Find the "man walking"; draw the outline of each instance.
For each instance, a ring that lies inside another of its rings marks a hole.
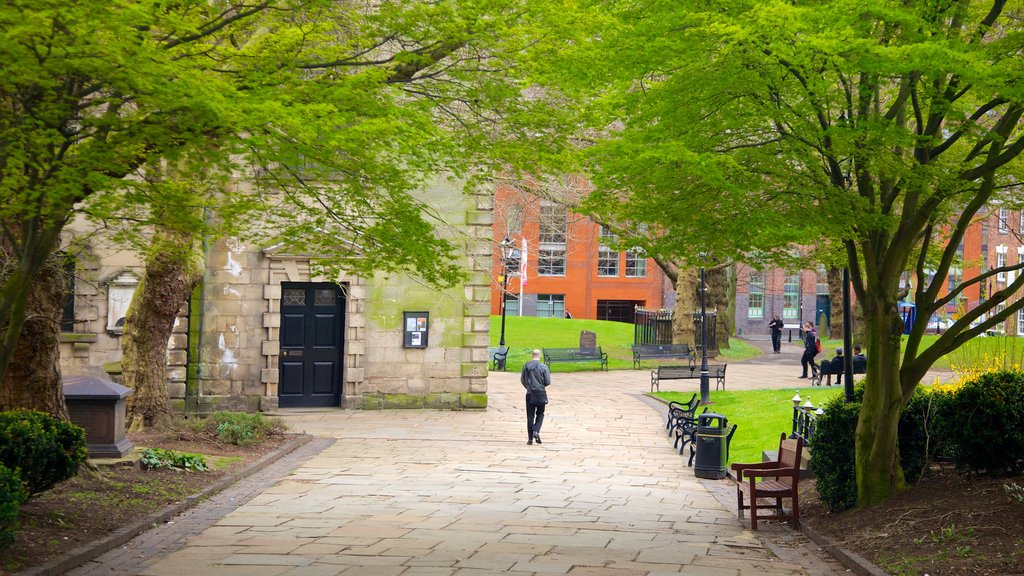
[[[776,313],[768,325],[770,331],[773,350],[774,354],[779,354],[781,350],[781,339],[784,323]]]
[[[521,382],[526,390],[526,407],[528,440],[527,444],[532,445],[534,441],[541,445],[540,431],[543,423],[546,404],[548,403],[546,388],[551,383],[550,372],[547,366],[540,361],[541,351],[536,349],[532,353],[532,359],[524,365],[521,375]]]
[[[799,378],[808,378],[808,366],[811,369],[812,377],[817,375],[818,367],[813,358],[820,352],[817,333],[812,322],[806,322],[804,325],[804,352],[801,358],[801,362],[803,370],[802,374]]]

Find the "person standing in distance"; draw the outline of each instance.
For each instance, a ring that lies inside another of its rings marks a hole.
[[[779,354],[781,350],[781,337],[784,324],[776,313],[768,325],[770,331],[773,350],[774,354]]]
[[[521,382],[526,390],[526,408],[528,439],[527,444],[532,445],[534,441],[541,445],[540,432],[543,422],[546,405],[548,401],[546,388],[551,382],[550,372],[548,367],[540,361],[541,351],[535,348],[532,353],[532,359],[524,365],[521,374]]]
[[[802,369],[802,374],[799,378],[808,378],[808,366],[811,370],[812,376],[816,376],[818,371],[818,367],[814,360],[814,358],[818,352],[817,345],[817,333],[812,322],[806,322],[804,325],[804,352],[801,358]]]

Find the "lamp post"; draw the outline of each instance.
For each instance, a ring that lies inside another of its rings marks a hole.
[[[709,385],[709,372],[707,360],[706,331],[706,311],[705,296],[706,292],[705,275],[705,269],[701,265],[700,273],[701,335],[701,362],[700,387],[701,405],[710,404]]]
[[[843,331],[844,351],[843,376],[845,385],[844,388],[844,397],[847,402],[854,402],[853,370],[852,365],[853,358],[852,349],[852,305],[851,301],[849,267],[843,269],[842,279],[843,283],[842,293],[843,313]]]
[[[506,291],[508,280],[508,264],[514,250],[514,244],[507,235],[500,245],[502,270],[501,279],[501,326],[499,346],[504,347],[505,343],[506,297]]]

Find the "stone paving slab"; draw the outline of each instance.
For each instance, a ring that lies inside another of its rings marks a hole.
[[[642,396],[649,387],[649,370],[554,375],[542,445],[526,446],[522,388],[515,373],[489,376],[489,409],[465,412],[300,410],[282,412],[292,428],[337,441],[292,463],[296,467],[256,486],[234,504],[150,531],[118,553],[104,556],[73,574],[142,574],[151,576],[192,574],[349,575],[426,575],[523,574],[620,575],[697,574],[743,576],[755,574],[833,576],[846,572],[794,535],[782,546],[756,536],[715,496],[717,482],[696,479],[666,438],[658,404]],[[791,367],[762,365],[751,371],[761,383],[778,371],[779,385],[789,387]],[[739,389],[745,371],[729,369]]]

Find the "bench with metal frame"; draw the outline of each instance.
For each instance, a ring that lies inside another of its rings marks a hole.
[[[687,379],[699,379],[701,374],[700,366],[691,365],[689,366],[660,366],[653,370],[651,374],[651,393],[656,390],[660,391],[660,380]],[[709,379],[714,379],[716,384],[716,389],[725,389],[725,376],[727,364],[720,365],[708,365]]]
[[[506,361],[509,350],[508,345],[503,347],[493,347],[488,349],[491,356],[492,366],[492,370],[498,371],[496,370],[506,371]]]
[[[692,366],[695,362],[693,351],[689,344],[683,343],[681,344],[636,344],[631,346],[633,357],[633,362],[634,368],[639,368],[641,360],[646,359],[679,359],[689,361]]]
[[[601,346],[592,348],[544,348],[543,352],[544,364],[550,364],[558,362],[600,362],[603,369],[608,370],[608,354],[601,351]]]

